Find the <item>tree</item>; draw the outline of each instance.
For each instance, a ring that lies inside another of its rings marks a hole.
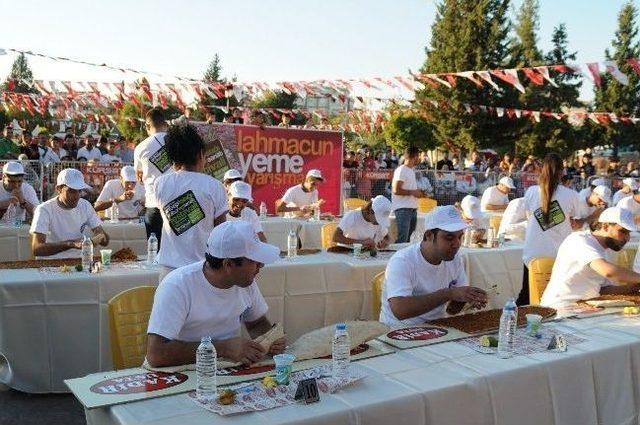
[[[443,0],[437,7],[437,15],[433,25],[430,46],[426,50],[427,57],[421,71],[426,74],[472,70],[480,70],[507,67],[511,65],[509,32],[510,26],[508,19],[509,0],[480,0],[476,1],[454,0]],[[438,144],[451,148],[460,147],[464,149],[483,147],[510,149],[513,142],[513,132],[517,127],[515,122],[482,114],[470,115],[465,112],[465,104],[482,105],[512,105],[518,97],[514,89],[505,85],[500,92],[486,85],[479,87],[465,78],[456,78],[454,89],[448,89],[441,86],[436,87],[426,84],[424,89],[417,92],[415,105],[420,112],[429,116],[428,121],[433,125],[433,136]],[[433,108],[433,100],[441,107]]]
[[[278,109],[294,109],[296,106],[297,94],[294,93],[288,94],[283,91],[269,91],[262,94],[262,95],[251,100],[250,105],[253,108]],[[306,118],[300,114],[295,114],[297,115],[291,119],[291,125],[301,125],[306,122]],[[270,116],[269,119],[274,118]]]
[[[638,42],[638,33],[637,20],[638,10],[630,0],[622,8],[618,16],[618,25],[612,45],[613,53],[608,49],[604,50],[606,59],[615,62],[622,73],[628,77],[628,85],[624,85],[608,74],[603,74],[601,79],[602,83],[600,87],[595,87],[595,103],[597,111],[608,112],[613,112],[620,116],[636,115],[640,109],[640,79],[627,62],[627,58],[637,58],[640,54],[640,46]],[[615,156],[619,145],[626,144],[638,144],[640,132],[636,125],[611,122],[606,128],[603,135],[604,142],[613,146]]]
[[[416,147],[422,150],[434,150],[438,144],[433,136],[433,129],[431,124],[422,116],[410,111],[398,111],[393,114],[386,124],[383,133],[388,145],[398,151],[402,151],[406,148],[411,146]]]
[[[2,91],[9,91],[21,93],[38,93],[33,87],[33,74],[26,57],[24,53],[20,53],[13,62],[11,70],[5,82],[2,86]]]
[[[239,104],[235,97],[225,98],[212,97],[205,93],[200,102],[200,106],[202,109],[211,110],[215,116],[217,121],[222,121],[226,113],[222,110],[215,107],[235,107]],[[216,52],[213,58],[203,76],[204,81],[212,85],[221,84],[227,84],[228,80],[222,76],[222,69],[221,60],[218,54]],[[200,114],[193,114],[199,117]]]
[[[221,75],[222,69],[220,58],[218,54],[216,53],[213,58],[204,74],[204,78],[203,79],[207,82],[211,83],[222,82],[226,82],[223,80]]]

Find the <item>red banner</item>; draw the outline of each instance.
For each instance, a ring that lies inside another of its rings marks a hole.
[[[326,200],[321,211],[336,214],[340,212],[341,175],[343,142],[341,132],[269,127],[264,129],[256,126],[235,125],[235,132],[238,149],[238,157],[245,180],[253,189],[254,203],[265,202],[270,213],[275,213],[275,201],[281,198],[288,188],[304,181],[306,173],[311,169],[320,169],[325,181],[319,186],[319,198]]]

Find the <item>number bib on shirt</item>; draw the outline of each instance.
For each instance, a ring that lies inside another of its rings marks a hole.
[[[168,219],[171,228],[174,232],[178,236],[185,232],[205,218],[205,214],[202,208],[198,202],[193,192],[190,190],[181,195],[167,204],[163,209]]]
[[[165,147],[161,146],[159,150],[149,157],[149,161],[162,173],[165,173],[171,166],[171,161],[169,157]]]
[[[549,210],[549,221],[545,224],[543,217],[542,209],[540,207],[534,211],[534,216],[543,231],[548,230],[564,222],[566,218],[564,213],[557,200],[551,202]]]

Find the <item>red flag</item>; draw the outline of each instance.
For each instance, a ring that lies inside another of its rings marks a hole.
[[[640,60],[637,58],[631,58],[627,60],[627,62],[634,70],[639,76],[640,74]]]
[[[520,82],[517,75],[517,71],[514,69],[506,69],[504,70],[490,70],[490,73],[507,83],[511,85],[518,90],[523,93],[526,91]]]
[[[587,63],[587,65],[588,69],[592,76],[594,83],[598,86],[602,85],[601,84],[601,79],[598,62],[594,63]]]
[[[536,85],[540,86],[544,84],[544,77],[534,69],[532,68],[522,68],[522,70],[527,77]]]
[[[454,74],[445,74],[445,78],[449,83],[452,86],[450,87],[455,87],[456,83],[456,79]]]

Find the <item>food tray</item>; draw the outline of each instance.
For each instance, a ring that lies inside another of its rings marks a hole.
[[[452,328],[468,334],[480,334],[493,331],[499,329],[499,325],[502,309],[494,309],[484,311],[466,314],[433,320],[427,323],[431,325]],[[551,308],[535,306],[518,307],[518,326],[522,326],[526,325],[526,314],[540,314],[544,319],[552,317],[556,314],[556,310]]]

